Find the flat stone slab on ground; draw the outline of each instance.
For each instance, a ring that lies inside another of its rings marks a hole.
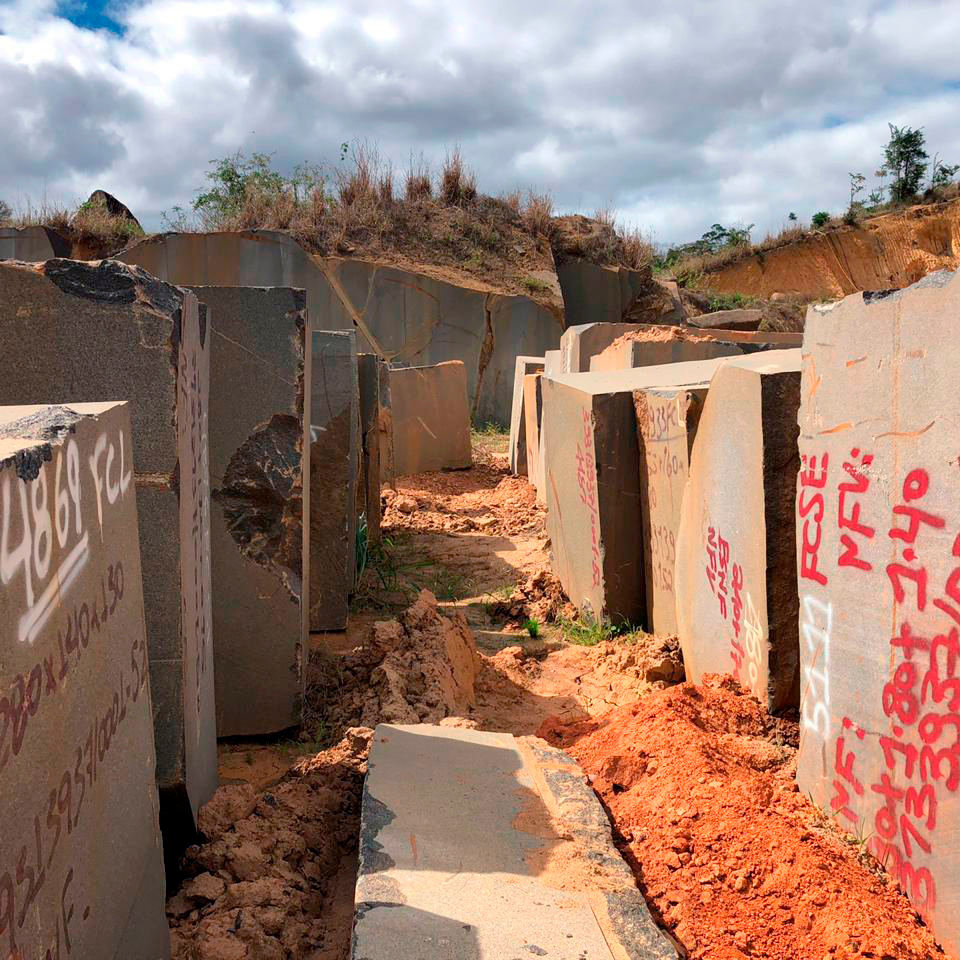
[[[395,476],[400,477],[428,471],[465,468],[472,465],[470,408],[467,401],[465,368],[460,361],[450,361],[427,367],[413,367],[390,370],[390,393],[394,443],[393,448]]]
[[[77,404],[66,406],[0,407],[0,527],[4,553],[0,599],[0,733],[0,939],[3,956],[30,958],[69,956],[110,960],[156,960],[170,956],[165,908],[164,864],[159,830],[153,729],[129,408],[127,403]]]
[[[794,523],[795,480],[798,467],[796,419],[800,384],[800,350],[766,352],[724,361],[711,381],[694,442],[677,537],[675,586],[678,630],[688,680],[697,683],[708,673],[730,673],[771,712],[797,706],[799,698],[799,664]]]
[[[356,547],[356,494],[360,462],[359,374],[357,358],[356,335],[353,331],[311,331],[310,413],[311,435],[310,465],[309,602],[309,629],[313,631],[345,629],[349,610],[349,598],[354,586]]]
[[[718,311],[688,318],[687,323],[693,326],[702,328],[735,329],[757,331],[763,318],[763,312],[758,309],[734,309]]]
[[[609,821],[578,766],[567,755],[533,738],[430,725],[405,726],[380,724],[374,733],[362,807],[360,865],[355,899],[354,960],[391,960],[423,957],[438,960],[502,960],[532,956],[566,960],[666,960],[679,956],[671,941],[655,924],[631,873],[612,843]]]
[[[309,476],[309,443],[304,436],[306,308],[304,291],[289,288],[213,287],[191,288],[208,309],[209,327],[215,343],[211,350],[208,434],[210,456],[212,613],[218,737],[275,733],[299,723],[303,688],[299,669],[304,620],[301,604],[303,589],[304,475]]]
[[[960,767],[957,744],[957,693],[960,689],[960,493],[956,330],[960,306],[960,275],[940,271],[901,291],[880,294],[855,294],[829,307],[811,307],[807,313],[800,411],[800,471],[796,486],[796,558],[800,604],[801,732],[797,777],[800,789],[851,833],[866,838],[866,846],[898,881],[949,956],[960,954]]]
[[[0,261],[0,403],[95,402],[111,397],[129,400],[143,573],[143,587],[155,725],[157,769],[165,843],[191,842],[197,811],[211,797],[218,784],[211,619],[209,466],[207,443],[210,339],[205,309],[193,294],[155,279],[141,269],[110,260],[93,262],[53,259],[37,265]]]
[[[510,426],[510,467],[513,474],[519,476],[528,476],[528,471],[524,400],[523,386],[525,376],[544,370],[544,357],[518,356],[516,362],[513,390],[512,407]]]
[[[552,567],[574,606],[595,618],[641,625],[646,621],[643,556],[641,544],[640,463],[633,392],[650,387],[698,385],[708,381],[726,358],[603,372],[562,374],[542,379],[542,421],[540,438]]]

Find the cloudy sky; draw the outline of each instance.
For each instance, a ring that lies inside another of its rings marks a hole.
[[[202,185],[209,161],[239,150],[271,152],[283,170],[306,159],[339,163],[339,143],[360,138],[373,142],[403,170],[412,151],[436,162],[457,144],[490,194],[531,186],[551,194],[558,209],[588,213],[605,206],[664,243],[696,238],[715,221],[755,223],[754,239],[783,225],[790,210],[807,220],[814,211],[843,209],[850,170],[871,175],[879,165],[888,122],[925,127],[929,148],[960,164],[960,4],[957,0],[557,0],[549,4],[507,0],[354,0],[329,3],[322,0],[0,0],[0,197],[12,204],[76,201],[101,186],[125,201],[150,229],[160,227],[162,211],[188,203]]]

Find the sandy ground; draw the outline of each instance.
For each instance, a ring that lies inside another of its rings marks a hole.
[[[799,960],[869,957],[916,960],[936,954],[934,943],[905,900],[856,844],[825,820],[792,785],[797,724],[767,717],[756,702],[726,684],[673,686],[683,676],[675,639],[636,634],[587,646],[565,642],[562,618],[573,614],[550,574],[543,512],[525,481],[507,475],[504,437],[479,437],[476,465],[470,470],[405,478],[385,494],[384,551],[368,567],[346,632],[314,635],[305,728],[277,741],[221,744],[221,790],[205,814],[207,843],[187,851],[185,884],[169,904],[175,960],[349,960],[360,794],[370,728],[380,721],[445,722],[525,735],[536,733],[569,750],[588,773],[614,824],[616,838],[657,918],[693,958]],[[531,616],[538,621],[535,637],[523,625]]]

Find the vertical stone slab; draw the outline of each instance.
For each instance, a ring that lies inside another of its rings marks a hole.
[[[367,538],[369,542],[379,542],[381,538],[380,463],[380,414],[379,369],[382,363],[375,354],[358,354],[358,365],[360,409],[361,479],[357,491],[357,510],[365,515]]]
[[[108,960],[155,960],[169,957],[162,845],[159,834],[153,727],[129,409],[124,402],[62,406],[0,407],[0,807],[4,821],[0,840],[0,954],[12,957],[96,957]]]
[[[394,461],[396,476],[406,476],[428,471],[465,468],[471,465],[470,415],[466,389],[466,374],[463,364],[456,360],[431,366],[390,370],[391,405],[394,436]]]
[[[589,368],[591,372],[630,367],[640,367],[741,355],[745,352],[738,344],[707,340],[678,340],[669,341],[635,340],[611,345],[590,358]]]
[[[23,228],[0,227],[0,259],[11,259],[29,262],[38,262],[57,257],[69,256],[70,244],[57,232],[42,226],[32,226]]]
[[[524,423],[526,442],[528,473],[528,480],[537,489],[537,502],[545,502],[542,479],[541,462],[542,383],[543,377],[542,372],[525,375],[523,384]]]
[[[380,471],[381,486],[386,485],[393,486],[395,477],[392,408],[390,388],[390,371],[389,364],[381,359],[378,364],[379,410],[378,414],[379,436]]]
[[[674,585],[677,537],[684,488],[689,474],[690,454],[707,390],[707,383],[698,387],[680,388],[653,388],[635,391],[633,395],[636,414],[640,460],[640,496],[647,624],[651,632],[663,635],[677,634],[676,597]]]
[[[799,402],[800,350],[774,351],[724,361],[712,378],[694,442],[677,537],[675,586],[678,631],[688,680],[698,682],[707,673],[730,673],[772,713],[799,704],[799,665],[793,501],[798,459],[794,423]]]
[[[309,626],[312,631],[345,629],[355,574],[356,491],[359,460],[359,381],[355,332],[351,331],[315,331],[311,333],[312,361],[310,391],[311,395],[309,613]]]
[[[941,271],[900,292],[854,295],[832,306],[809,308],[806,322],[800,421],[801,467],[796,488],[796,556],[800,604],[801,735],[797,777],[800,788],[850,832],[867,838],[867,848],[886,866],[929,925],[948,955],[960,951],[960,756],[956,743],[960,684],[960,475],[957,464],[960,411],[955,344],[960,302],[960,275]]]
[[[542,357],[517,356],[515,366],[510,427],[510,467],[513,474],[519,476],[528,475],[526,432],[524,409],[524,379],[526,375],[544,371],[544,361]]]
[[[303,478],[309,475],[309,443],[305,441],[305,363],[306,307],[304,291],[287,288],[211,287],[191,288],[207,308],[211,336],[209,442],[211,487],[212,608],[218,736],[259,735],[277,732],[299,723],[302,694],[301,670],[304,519]]]
[[[137,500],[141,536],[145,609],[156,738],[157,783],[161,793],[161,826],[170,851],[191,838],[198,808],[211,797],[218,784],[210,600],[209,471],[207,444],[210,339],[206,315],[193,294],[156,280],[141,269],[110,260],[92,263],[55,259],[36,265],[0,261],[0,403],[95,401],[105,396],[129,399],[133,430]]]
[[[649,329],[649,325],[637,323],[611,322],[595,322],[568,326],[560,340],[560,371],[566,373],[589,372],[591,358],[601,352],[626,333]]]

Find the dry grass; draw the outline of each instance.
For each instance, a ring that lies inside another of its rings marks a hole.
[[[111,215],[103,204],[86,201],[72,208],[45,200],[36,206],[28,199],[20,208],[10,209],[4,223],[17,228],[40,225],[60,233],[74,248],[74,255],[80,258],[93,259],[105,256],[125,247],[131,240],[145,235],[139,225],[123,216]]]
[[[523,222],[530,233],[550,237],[553,231],[553,200],[548,194],[539,194],[529,191],[527,198],[521,214]]]
[[[456,147],[452,154],[448,154],[442,169],[440,179],[439,198],[444,204],[461,206],[469,203],[476,199],[477,191],[475,175],[465,168],[459,147]]]

